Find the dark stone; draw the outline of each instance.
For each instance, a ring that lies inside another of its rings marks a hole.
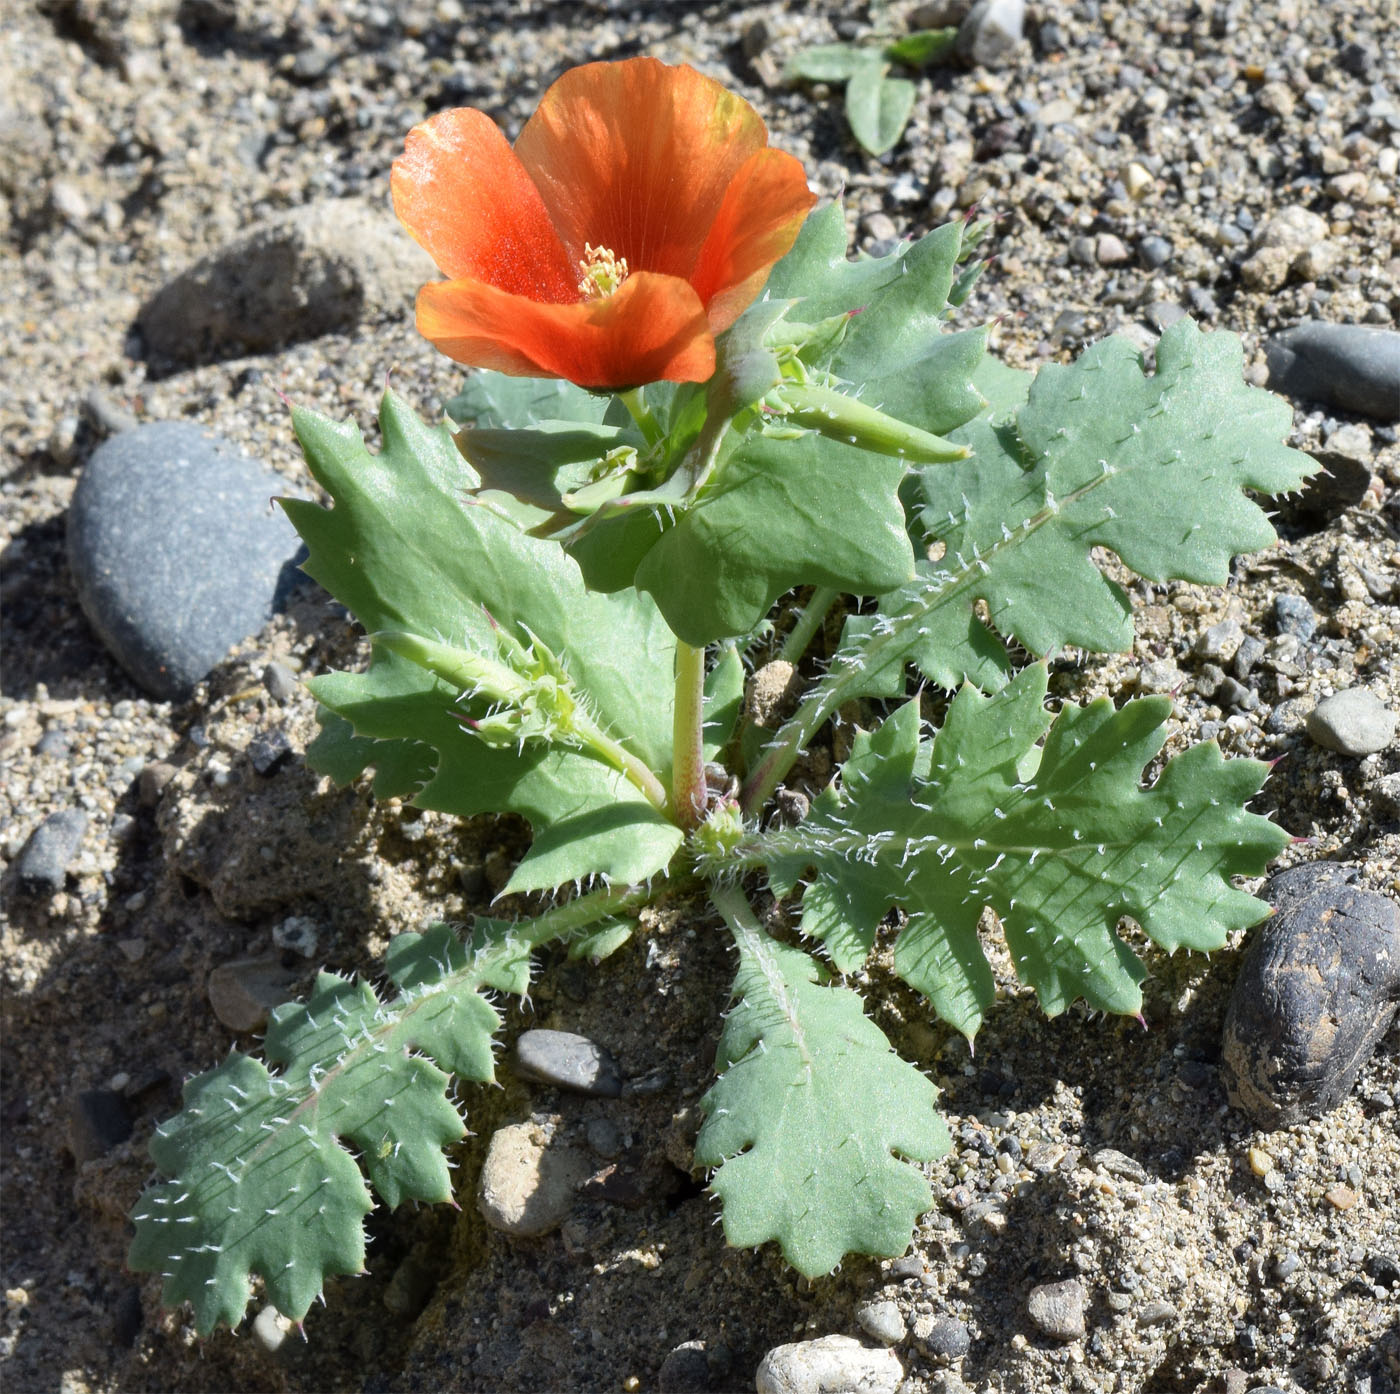
[[[524,1078],[588,1095],[615,1098],[622,1093],[622,1079],[617,1064],[608,1052],[587,1038],[577,1034],[552,1030],[536,1029],[522,1033],[516,1044],[516,1070]]]
[[[143,426],[107,441],[93,454],[76,489],[67,520],[68,557],[82,607],[99,636],[137,683],[159,699],[182,700],[234,644],[260,629],[280,605],[296,576],[293,563],[300,547],[294,529],[269,500],[285,490],[284,482],[226,441],[187,423],[164,422]]]
[[[1273,609],[1276,629],[1279,634],[1292,634],[1305,643],[1313,637],[1317,627],[1317,615],[1309,603],[1302,597],[1284,593],[1275,596]]]
[[[1276,907],[1274,915],[1253,931],[1231,999],[1224,1030],[1221,1071],[1231,1102],[1262,1128],[1284,1128],[1330,1111],[1349,1093],[1361,1068],[1386,1032],[1400,1002],[1400,910],[1385,896],[1353,887],[1354,870],[1329,863],[1309,863],[1273,877],[1260,894]]]
[[[109,1089],[81,1090],[71,1099],[69,1113],[69,1146],[75,1160],[79,1165],[103,1156],[113,1148],[131,1136],[133,1123],[125,1098]]]
[[[88,815],[79,809],[63,809],[49,815],[31,834],[16,860],[14,874],[20,893],[32,896],[53,895],[65,886],[68,866],[76,855],[88,825]]]
[[[1356,412],[1382,422],[1400,422],[1400,331],[1306,319],[1297,327],[1273,338],[1266,351],[1270,387],[1291,397]]]
[[[283,730],[279,728],[260,733],[251,740],[247,748],[251,764],[258,775],[269,778],[290,759],[294,751],[291,740]]]
[[[949,1360],[956,1360],[965,1356],[970,1348],[971,1340],[968,1328],[960,1319],[945,1315],[934,1319],[927,1333],[920,1343],[931,1355]]]
[[[703,1394],[710,1389],[709,1363],[703,1341],[689,1341],[678,1346],[668,1353],[658,1373],[658,1388],[661,1394]]]

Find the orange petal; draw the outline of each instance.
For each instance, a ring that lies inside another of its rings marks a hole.
[[[688,283],[676,278],[641,272],[630,276],[611,297],[572,304],[542,304],[474,280],[462,279],[423,286],[417,302],[417,329],[441,351],[458,362],[514,375],[559,377],[585,387],[618,390],[658,380],[704,381],[712,375],[715,363],[714,341],[703,308]]]
[[[686,66],[672,67],[650,58],[588,64],[568,71],[550,87],[516,142],[515,151],[540,191],[555,228],[573,258],[582,257],[584,244],[606,247],[627,260],[632,271],[652,271],[689,279],[731,180],[749,157],[766,146],[766,128],[753,107],[717,82]]]
[[[577,301],[578,272],[560,242],[539,193],[500,130],[482,111],[462,108],[437,113],[408,134],[404,154],[393,162],[391,185],[395,211],[407,229],[449,278],[473,278],[504,291],[555,304]]]
[[[712,330],[717,333],[728,327],[759,294],[774,264],[791,248],[814,201],[801,162],[783,152],[768,147],[752,154],[732,180],[707,236],[690,281],[707,310]]]

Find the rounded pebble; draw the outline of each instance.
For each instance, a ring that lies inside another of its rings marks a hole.
[[[864,1302],[856,1311],[856,1320],[867,1334],[888,1345],[895,1345],[907,1335],[905,1320],[897,1304],[891,1300]]]
[[[1296,327],[1273,338],[1266,348],[1270,388],[1297,400],[1317,403],[1354,412],[1385,423],[1400,422],[1400,330],[1305,320]]]
[[[932,1356],[947,1360],[958,1360],[967,1354],[971,1345],[971,1337],[966,1323],[952,1316],[942,1315],[933,1319],[925,1332],[920,1333],[920,1345]]]
[[[1028,1315],[1039,1330],[1056,1340],[1071,1341],[1082,1338],[1086,1333],[1085,1314],[1086,1292],[1079,1280],[1069,1279],[1056,1283],[1039,1285],[1030,1293],[1027,1305]]]
[[[34,831],[25,843],[16,861],[14,873],[18,888],[23,894],[32,896],[53,895],[65,886],[68,868],[75,858],[87,829],[89,820],[87,814],[78,809],[63,809],[49,815]]]
[[[491,1138],[478,1183],[478,1208],[490,1227],[514,1237],[535,1237],[555,1230],[570,1212],[576,1190],[591,1170],[583,1158],[571,1149],[553,1144],[550,1134],[533,1122],[501,1127]]]
[[[885,1348],[871,1348],[848,1336],[832,1335],[811,1340],[774,1347],[764,1356],[755,1373],[756,1394],[893,1394],[903,1380],[904,1370],[895,1353]]]
[[[295,975],[283,967],[280,956],[272,955],[243,959],[218,965],[210,972],[207,985],[209,1001],[217,1019],[225,1026],[237,1032],[255,1031],[265,1025],[270,1009],[292,999]]]
[[[1361,757],[1386,749],[1395,739],[1397,717],[1367,688],[1354,687],[1335,694],[1320,701],[1307,719],[1306,730],[1313,741],[1326,748],[1348,756]]]
[[[74,494],[67,523],[68,558],[81,605],[95,631],[133,679],[156,698],[182,700],[231,646],[257,631],[269,619],[296,573],[291,565],[300,545],[288,519],[268,501],[286,488],[279,478],[221,438],[186,423],[162,422],[129,430],[105,442],[91,457]]]
[[[622,1079],[617,1064],[608,1052],[587,1038],[573,1033],[544,1029],[536,1029],[523,1032],[516,1042],[515,1061],[517,1072],[524,1078],[592,1096],[615,1098],[622,1093]]]

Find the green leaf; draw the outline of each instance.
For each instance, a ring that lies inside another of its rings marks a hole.
[[[366,1180],[391,1208],[406,1200],[446,1202],[453,1192],[443,1149],[463,1137],[466,1128],[446,1093],[450,1074],[479,1081],[493,1080],[491,1041],[500,1019],[480,990],[528,981],[527,950],[504,935],[469,952],[443,925],[420,935],[401,935],[390,950],[389,973],[399,995],[382,1002],[368,984],[322,973],[308,1002],[274,1009],[263,1049],[279,1073],[236,1051],[215,1069],[186,1082],[183,1113],[156,1130],[150,1145],[151,1158],[169,1179],[148,1188],[137,1205],[130,1266],[165,1274],[164,1302],[190,1302],[201,1335],[222,1322],[237,1325],[251,1296],[251,1275],[260,1274],[268,1297],[284,1315],[300,1321],[329,1276],[364,1270],[363,1217],[373,1206]]]
[[[423,787],[433,775],[435,757],[431,748],[415,740],[377,740],[356,735],[352,724],[323,705],[317,708],[318,734],[306,747],[306,761],[309,768],[343,786],[350,783],[370,766],[375,767],[372,788],[377,799],[411,796]]]
[[[871,155],[881,155],[891,148],[902,133],[912,111],[916,92],[915,85],[906,79],[889,77],[887,64],[879,54],[873,54],[855,68],[847,84],[845,96],[846,115],[856,141]]]
[[[953,688],[964,680],[995,691],[1013,671],[998,634],[1041,656],[1070,645],[1106,653],[1130,648],[1133,632],[1129,597],[1096,566],[1091,549],[1105,546],[1147,579],[1224,584],[1232,556],[1268,546],[1275,535],[1264,513],[1246,492],[1279,493],[1294,489],[1316,468],[1308,457],[1281,444],[1291,425],[1291,410],[1279,399],[1242,383],[1240,340],[1228,332],[1205,334],[1183,319],[1162,335],[1155,375],[1145,376],[1139,354],[1121,338],[1094,344],[1074,365],[1044,367],[1026,392],[1025,375],[983,369],[977,379],[998,404],[951,436],[974,450],[969,460],[919,470],[910,503],[919,554],[935,548],[939,559],[919,562],[914,582],[881,600],[882,620],[854,622],[843,645],[843,661],[869,669],[874,693],[889,695],[901,661],[910,661],[937,684]],[[875,636],[895,630],[870,661]],[[974,611],[984,601],[991,629]]]
[[[934,1109],[938,1090],[925,1076],[894,1053],[852,990],[817,984],[818,967],[808,955],[759,935],[743,940],[734,998],[716,1056],[720,1077],[701,1102],[707,1117],[696,1142],[696,1162],[717,1169],[711,1186],[723,1203],[723,1226],[729,1244],[746,1247],[777,1239],[786,1260],[807,1277],[828,1273],[848,1252],[895,1256],[906,1250],[915,1220],[931,1205],[930,1185],[910,1162],[930,1161],[949,1150],[948,1132]]]
[[[384,449],[372,456],[355,428],[300,410],[293,419],[313,473],[334,499],[334,508],[290,500],[284,506],[311,550],[306,569],[371,631],[445,636],[458,648],[495,659],[504,636],[521,643],[533,635],[563,662],[575,694],[593,717],[664,781],[669,771],[674,640],[653,603],[631,590],[601,596],[586,589],[577,565],[557,544],[530,537],[491,509],[472,503],[466,491],[476,480],[445,429],[429,429],[390,393],[381,412]],[[316,756],[319,766],[343,779],[357,761],[378,765],[386,788],[399,792],[424,774],[423,748],[432,748],[431,775],[414,797],[421,806],[461,815],[513,810],[532,822],[536,840],[510,883],[510,890],[544,889],[595,875],[626,882],[642,881],[669,863],[682,835],[623,775],[593,752],[534,742],[518,751],[494,747],[464,730],[458,717],[486,716],[486,699],[470,697],[378,644],[367,672],[326,674],[311,683],[321,704],[349,722],[362,746],[331,733]]]
[[[867,58],[867,51],[842,43],[819,46],[799,52],[788,61],[784,75],[788,81],[846,82]]]
[[[1280,828],[1244,809],[1267,775],[1267,765],[1244,759],[1225,761],[1211,742],[1171,759],[1150,788],[1139,780],[1165,739],[1169,699],[1143,699],[1115,710],[1107,698],[1051,716],[1045,709],[1046,668],[1034,664],[994,697],[964,686],[931,746],[919,745],[917,703],[900,708],[874,735],[859,735],[840,789],[824,792],[801,827],[755,840],[743,857],[768,863],[775,891],[789,894],[812,868],[816,878],[804,897],[803,930],[823,936],[846,972],[868,953],[878,921],[890,906],[904,907],[910,917],[895,946],[895,972],[929,997],[939,1015],[971,1038],[992,998],[992,979],[977,939],[977,923],[985,906],[998,914],[1019,976],[1034,988],[1047,1012],[1057,1014],[1079,996],[1106,1012],[1138,1012],[1142,966],[1114,930],[1129,915],[1162,947],[1208,950],[1267,914],[1267,906],[1229,884],[1231,875],[1259,875],[1288,840]],[[805,906],[819,886],[810,923]]]
[[[601,424],[611,403],[610,396],[594,394],[563,380],[516,377],[478,368],[468,377],[461,392],[445,404],[446,413],[457,423],[484,428],[528,427],[553,422]]]
[[[893,41],[884,48],[884,55],[890,62],[898,62],[913,67],[924,67],[942,59],[954,50],[958,31],[957,26],[928,30],[914,31]]]

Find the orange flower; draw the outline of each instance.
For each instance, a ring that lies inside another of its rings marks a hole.
[[[715,364],[714,335],[728,327],[760,292],[774,263],[789,250],[814,200],[798,160],[767,145],[766,126],[748,103],[690,67],[640,58],[573,68],[550,87],[513,148],[485,113],[465,108],[440,112],[412,130],[391,174],[396,215],[449,279],[424,286],[417,301],[417,328],[455,361],[516,375],[558,377],[589,388],[626,389],[654,380],[704,381]]]

